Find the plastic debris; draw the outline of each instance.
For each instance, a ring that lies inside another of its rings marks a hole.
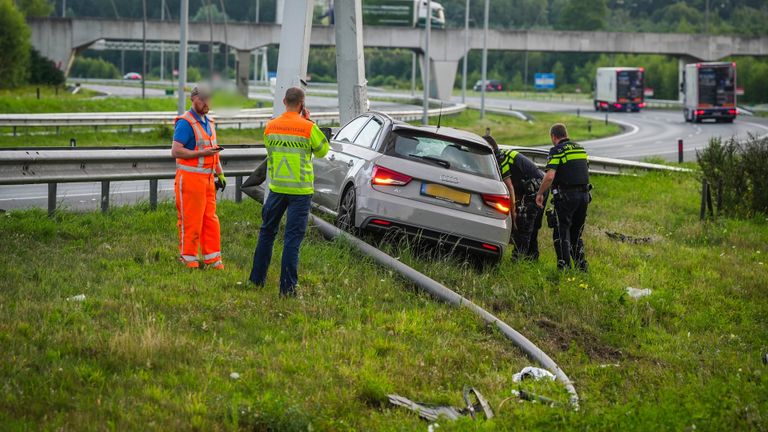
[[[631,287],[627,287],[626,290],[627,294],[634,299],[638,299],[649,295],[652,293],[652,290],[647,288],[643,289],[635,288]]]
[[[418,413],[420,417],[430,421],[434,421],[441,417],[451,420],[456,420],[460,417],[465,416],[470,416],[474,421],[478,412],[482,412],[487,419],[493,418],[494,415],[489,404],[479,391],[472,387],[465,387],[463,393],[463,398],[466,404],[466,408],[459,408],[451,406],[442,406],[412,401],[402,396],[394,394],[388,395],[389,402],[394,405],[404,407]],[[473,404],[471,400],[473,394],[477,402]]]
[[[645,244],[652,243],[653,239],[650,237],[638,237],[628,236],[617,232],[613,232],[605,231],[605,234],[610,238],[614,240],[626,243],[635,244]]]
[[[238,380],[240,378],[240,374],[236,372],[231,372],[230,374],[230,378],[234,380]]]
[[[432,423],[428,425],[428,427],[427,431],[430,432],[434,432],[439,428],[439,424],[437,423]]]
[[[67,301],[71,301],[80,302],[85,301],[86,297],[84,294],[80,294],[67,298]]]
[[[554,407],[557,406],[561,406],[560,402],[554,400],[543,396],[521,390],[511,390],[513,396],[516,396],[522,400],[530,401],[536,403],[540,403]]]
[[[547,370],[537,367],[527,366],[518,373],[514,374],[512,378],[513,382],[520,382],[525,379],[531,378],[537,381],[544,378],[547,378],[554,381],[556,378],[556,376]]]

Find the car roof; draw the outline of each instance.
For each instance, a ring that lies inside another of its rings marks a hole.
[[[400,121],[390,119],[392,122],[392,127],[393,131],[397,130],[402,131],[409,131],[420,134],[433,136],[439,138],[445,138],[451,140],[457,140],[462,141],[491,150],[494,150],[485,140],[476,134],[466,131],[443,126],[439,127],[431,125],[426,126],[418,125],[413,125]]]

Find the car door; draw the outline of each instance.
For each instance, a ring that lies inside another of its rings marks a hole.
[[[349,178],[354,177],[356,173],[379,155],[381,155],[374,148],[379,139],[385,122],[373,115],[370,120],[363,126],[355,138],[352,143],[345,143],[342,145],[343,155],[338,156],[344,160],[347,165],[347,171],[340,181],[338,187],[340,191],[346,184]]]
[[[313,161],[313,167],[315,174],[315,194],[313,199],[316,203],[329,209],[335,209],[341,192],[338,190],[340,182],[339,178],[345,176],[348,171],[348,158],[343,156],[343,145],[346,143],[351,143],[355,138],[360,130],[370,118],[367,116],[361,116],[354,119],[342,128],[331,140],[328,154],[323,158],[315,158]]]

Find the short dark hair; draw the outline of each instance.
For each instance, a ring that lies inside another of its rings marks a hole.
[[[482,137],[493,149],[494,151],[498,151],[499,149],[499,147],[497,143],[494,138],[490,135],[486,135]]]
[[[304,101],[305,99],[305,95],[304,90],[299,87],[291,87],[286,90],[285,97],[285,103],[290,106],[295,106]]]
[[[565,125],[561,123],[557,123],[552,126],[550,130],[550,135],[554,136],[556,139],[560,139],[567,138],[568,136],[567,130]]]

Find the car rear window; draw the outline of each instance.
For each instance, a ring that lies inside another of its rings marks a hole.
[[[387,154],[431,165],[438,166],[451,170],[472,174],[493,179],[498,179],[495,159],[490,149],[477,146],[471,146],[461,142],[447,140],[432,136],[422,136],[398,132],[393,133],[394,140],[388,145]]]

